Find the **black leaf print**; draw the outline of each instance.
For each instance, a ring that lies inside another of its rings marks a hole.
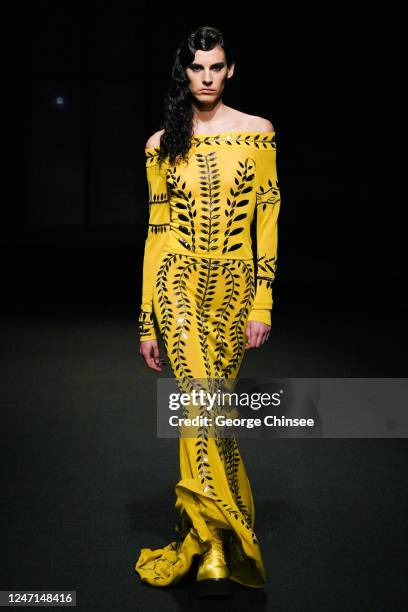
[[[234,245],[229,245],[230,237],[239,232],[233,232],[232,224],[247,218],[247,213],[236,214],[236,209],[248,206],[249,200],[245,198],[241,198],[242,194],[254,190],[252,185],[245,186],[248,176],[254,176],[255,161],[251,158],[247,158],[244,162],[239,162],[239,167],[235,173],[239,176],[235,176],[234,181],[237,186],[237,189],[230,188],[231,198],[227,198],[225,210],[225,215],[228,219],[227,227],[225,233],[222,252],[224,254],[239,249],[243,243],[238,243]],[[243,227],[239,229],[243,230]]]

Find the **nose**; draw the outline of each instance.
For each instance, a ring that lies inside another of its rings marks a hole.
[[[203,81],[203,85],[206,86],[210,86],[212,84],[212,80],[209,74],[208,73],[204,75]]]

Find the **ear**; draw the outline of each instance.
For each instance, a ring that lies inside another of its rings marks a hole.
[[[235,68],[235,63],[232,63],[230,67],[227,74],[227,79],[231,78],[233,76]]]

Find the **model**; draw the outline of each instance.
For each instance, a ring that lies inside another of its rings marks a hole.
[[[151,369],[162,371],[153,313],[157,321],[173,374],[178,381],[219,380],[232,381],[238,377],[245,350],[261,346],[269,337],[271,326],[272,286],[276,273],[280,194],[277,180],[275,131],[270,120],[240,112],[222,103],[222,94],[226,81],[233,76],[235,64],[221,31],[211,27],[202,27],[190,34],[177,51],[164,109],[163,129],[150,136],[145,148],[146,167],[149,190],[149,224],[144,254],[142,300],[139,320],[140,352]],[[262,587],[266,579],[260,547],[254,528],[255,508],[250,485],[236,439],[210,436],[204,427],[195,437],[179,437],[180,478],[175,487],[178,516],[178,539],[157,550],[143,548],[135,566],[142,581],[158,586],[167,586],[180,580],[190,570],[194,556],[199,558],[196,585],[200,594],[224,593],[231,580],[249,587]],[[250,232],[252,220],[256,222],[257,249],[255,262]]]

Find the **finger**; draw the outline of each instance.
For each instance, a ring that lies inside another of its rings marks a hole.
[[[141,352],[146,362],[146,365],[153,370],[161,372],[162,370],[159,363],[156,363],[156,362],[154,354],[155,350],[155,345],[149,344],[151,345],[145,346],[142,344],[141,348]]]
[[[259,348],[263,342],[263,332],[259,331],[256,336],[256,347]]]
[[[251,327],[249,324],[246,329],[246,332],[247,340],[245,348],[248,349],[252,348],[252,332]]]
[[[256,345],[256,333],[252,328],[251,330],[249,340],[248,348],[250,349],[255,347]]]
[[[153,344],[153,356],[154,360],[157,365],[160,365],[160,356],[158,344],[157,342],[154,346]]]
[[[259,333],[255,330],[252,331],[251,340],[251,348],[256,348],[257,344],[258,334]]]
[[[149,355],[146,360],[146,362],[149,368],[153,369],[153,370],[161,372],[162,371],[162,367],[158,364],[156,362],[154,356],[150,355]]]

